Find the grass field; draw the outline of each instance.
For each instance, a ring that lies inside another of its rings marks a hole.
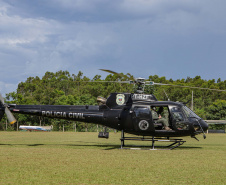
[[[120,133],[115,134],[110,132],[110,139],[97,139],[97,133],[51,132],[0,132],[0,184],[97,184],[226,184],[226,134],[207,134],[207,138],[205,141],[199,134],[199,142],[189,137],[184,138],[187,142],[180,147],[174,150],[159,150],[155,151],[143,150],[120,150]]]

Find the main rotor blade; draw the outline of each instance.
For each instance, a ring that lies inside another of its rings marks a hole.
[[[159,85],[168,86],[181,87],[195,89],[208,90],[213,91],[226,92],[226,90],[215,89],[207,88],[198,87],[186,86],[179,85],[169,84],[155,83],[153,84],[155,85]]]
[[[120,77],[126,77],[124,76],[128,77],[127,76],[113,71],[105,69],[99,69],[102,71],[110,73],[116,75]]]
[[[135,80],[132,76],[128,77],[128,76],[121,73],[118,73],[111,70],[103,69],[99,69],[102,71],[107,72],[112,74],[117,75],[121,77],[130,78],[131,80],[135,81]]]
[[[75,82],[79,82],[84,83],[82,82],[89,83],[127,83],[131,84],[131,81],[73,81]]]
[[[121,77],[121,74],[113,71],[111,70],[103,69],[99,69],[102,71],[103,71],[117,75],[120,75]]]

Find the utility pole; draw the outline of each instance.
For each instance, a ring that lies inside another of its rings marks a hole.
[[[193,90],[192,92],[192,96],[191,107],[192,112],[193,110],[193,105],[194,107],[193,102]]]

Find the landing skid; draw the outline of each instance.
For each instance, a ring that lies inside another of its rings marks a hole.
[[[171,150],[176,148],[180,146],[186,142],[187,141],[183,141],[183,139],[177,139],[161,138],[149,137],[126,137],[124,136],[124,132],[122,129],[121,136],[121,148],[119,149],[130,149],[139,150],[137,149],[146,150]],[[152,143],[152,145],[150,146],[137,146],[125,145],[125,140],[140,141],[151,141]],[[155,146],[155,142],[157,141],[162,142],[173,142],[169,145],[165,146]]]

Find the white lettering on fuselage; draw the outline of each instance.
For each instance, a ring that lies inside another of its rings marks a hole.
[[[52,117],[59,118],[70,118],[81,119],[85,119],[84,115],[82,114],[84,113],[70,113],[72,112],[68,113],[66,112],[50,111],[42,111],[42,116]]]
[[[135,99],[145,100],[149,98],[150,95],[136,94],[134,94],[132,98]]]
[[[82,119],[86,119],[83,117],[83,113],[69,113],[68,116],[70,118]]]

